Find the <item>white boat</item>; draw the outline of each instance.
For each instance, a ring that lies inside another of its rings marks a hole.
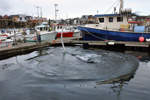
[[[0,40],[4,41],[8,39],[12,39],[12,40],[16,39],[16,41],[24,39],[23,38],[22,32],[24,31],[19,31],[19,29],[3,29],[3,32],[0,32]]]
[[[57,32],[57,36],[55,37],[60,38],[61,36],[62,30],[63,32],[63,37],[80,37],[80,30],[78,30],[76,26],[72,26],[68,25],[70,26],[64,25],[51,25],[52,30],[58,31]]]
[[[73,37],[80,37],[81,35],[81,31],[77,29],[77,26],[70,26],[70,30],[74,31],[73,32]]]
[[[37,42],[37,37],[40,33],[41,37],[41,41],[50,41],[55,40],[57,33],[58,32],[53,31],[49,31],[50,26],[46,23],[48,22],[43,22],[41,25],[37,26],[35,26],[35,30],[38,31],[33,33],[35,34],[30,34],[29,32],[29,34],[25,36],[27,42]]]
[[[50,31],[52,32],[44,31],[40,31],[39,33],[38,31],[38,35],[40,32],[41,37],[41,41],[50,41],[55,40],[57,33],[58,32]],[[37,35],[35,34],[29,34],[31,35],[26,35],[25,38],[26,38],[26,42],[37,42]]]

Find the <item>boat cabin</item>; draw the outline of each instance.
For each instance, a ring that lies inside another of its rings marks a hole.
[[[50,27],[47,22],[43,22],[41,25],[35,26],[36,31],[37,30],[44,31],[48,31]]]
[[[54,31],[62,31],[62,29],[64,29],[66,25],[51,25],[51,30]]]
[[[93,16],[96,17],[99,23],[99,27],[106,29],[112,29],[112,30],[116,29],[120,29],[121,27],[121,25],[128,26],[129,22],[128,24],[129,18],[130,20],[132,16],[136,16],[136,14],[132,13],[130,14],[109,14],[97,15]]]

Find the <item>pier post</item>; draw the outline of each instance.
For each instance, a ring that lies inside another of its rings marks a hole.
[[[148,53],[150,53],[150,44],[148,48]]]
[[[88,43],[84,43],[83,46],[84,49],[89,49],[89,44]]]

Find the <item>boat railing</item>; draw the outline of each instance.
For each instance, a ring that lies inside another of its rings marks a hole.
[[[109,28],[102,26],[104,25],[98,24],[87,24],[83,26],[80,27],[85,27],[94,28],[107,30],[116,31],[129,32],[135,32],[135,31],[133,27],[125,28]],[[146,27],[144,33],[150,33],[150,27]],[[140,29],[139,31],[141,31]],[[136,29],[136,31],[137,31],[137,30]]]
[[[86,24],[85,27],[97,28],[101,26],[98,24]]]

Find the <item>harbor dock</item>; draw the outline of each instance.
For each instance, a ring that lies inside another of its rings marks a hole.
[[[136,51],[149,52],[150,50],[150,42],[137,42],[121,41],[114,41],[110,40],[104,41],[86,41],[81,39],[82,37],[78,38],[65,38],[64,40],[64,44],[66,45],[70,45],[83,44],[83,48],[87,49],[91,48],[102,49],[106,50],[119,51],[127,50],[132,51]],[[51,44],[55,46],[56,45],[61,45],[61,40],[59,39],[57,39],[54,44]]]
[[[40,48],[47,47],[51,45],[50,42],[41,42],[43,43],[38,44],[40,43],[17,43],[17,45],[10,47],[1,47],[0,50],[0,60],[3,59],[17,55],[30,52]]]
[[[150,42],[133,42],[117,41],[89,41],[81,40],[82,37],[72,37],[70,38],[64,38],[63,41],[66,46],[72,46],[80,44],[82,45],[83,43],[83,48],[87,49],[92,48],[108,50],[115,51],[120,51],[127,50],[132,51],[130,50],[135,51],[140,51],[149,52],[150,50]],[[17,43],[17,45],[10,47],[6,46],[4,47],[0,47],[0,59],[2,59],[10,57],[21,54],[31,52],[37,49],[45,47],[54,46],[61,46],[61,39],[59,38],[53,41],[50,41],[38,43],[33,42],[23,43]]]

